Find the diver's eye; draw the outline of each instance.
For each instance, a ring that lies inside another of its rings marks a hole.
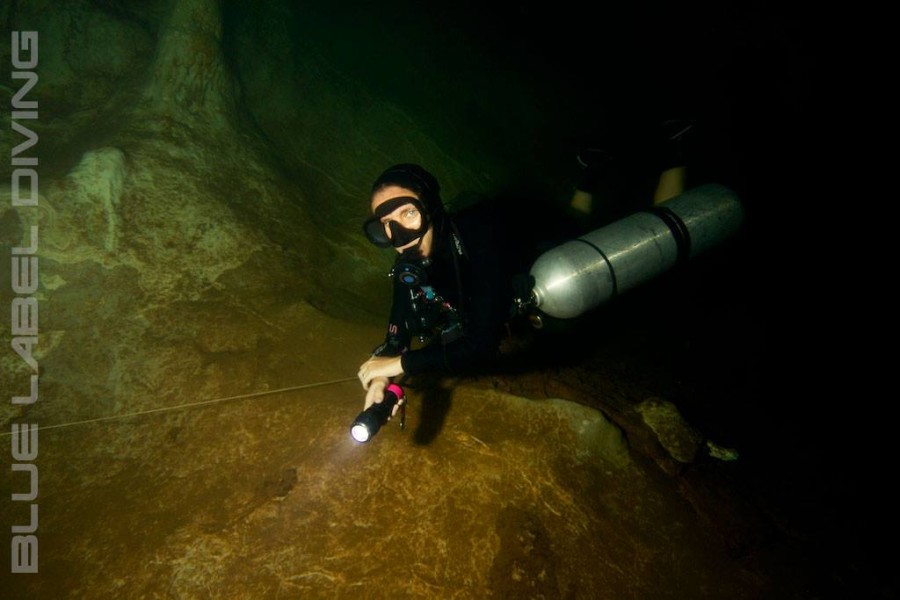
[[[414,208],[410,208],[403,213],[404,218],[411,219],[415,218],[418,214],[418,210]]]

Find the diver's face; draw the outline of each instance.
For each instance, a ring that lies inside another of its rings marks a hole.
[[[415,231],[421,228],[423,216],[416,205],[411,202],[398,207],[380,219],[388,239],[392,239],[392,232],[390,226],[392,221],[406,230]],[[373,213],[383,204],[389,200],[404,196],[418,197],[414,192],[400,186],[390,185],[379,190],[372,196],[371,209]],[[429,255],[433,228],[431,224],[422,236],[420,248],[424,258]],[[404,245],[394,248],[399,253],[418,245],[420,237],[416,238]]]

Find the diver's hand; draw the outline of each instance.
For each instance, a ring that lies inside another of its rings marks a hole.
[[[389,378],[398,376],[404,373],[401,361],[401,356],[391,357],[378,357],[374,356],[361,365],[358,375],[364,389],[368,390],[372,381],[376,378]]]
[[[390,380],[385,377],[379,377],[372,380],[367,391],[364,408],[364,410],[369,408],[373,404],[382,402],[384,398],[384,389],[390,384]],[[391,417],[395,416],[400,406],[405,402],[405,398],[401,398],[397,404],[393,407]]]
[[[384,397],[384,391],[386,387],[390,382],[389,378],[383,377],[372,380],[367,390],[365,399],[364,410],[367,409],[375,403],[379,403],[383,401]]]

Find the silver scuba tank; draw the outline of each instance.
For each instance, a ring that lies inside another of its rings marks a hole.
[[[721,243],[739,230],[744,218],[743,207],[733,190],[718,184],[706,184],[692,189],[656,207],[634,214],[549,250],[539,257],[529,271],[535,281],[532,291],[531,304],[547,315],[563,319],[576,317],[620,294],[660,275],[680,262],[690,259]]]

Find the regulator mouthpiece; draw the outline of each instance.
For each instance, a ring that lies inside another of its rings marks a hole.
[[[389,419],[394,407],[405,396],[401,387],[395,384],[389,384],[385,390],[382,402],[373,404],[368,408],[360,413],[353,422],[350,429],[350,434],[355,441],[363,443],[371,439]]]

